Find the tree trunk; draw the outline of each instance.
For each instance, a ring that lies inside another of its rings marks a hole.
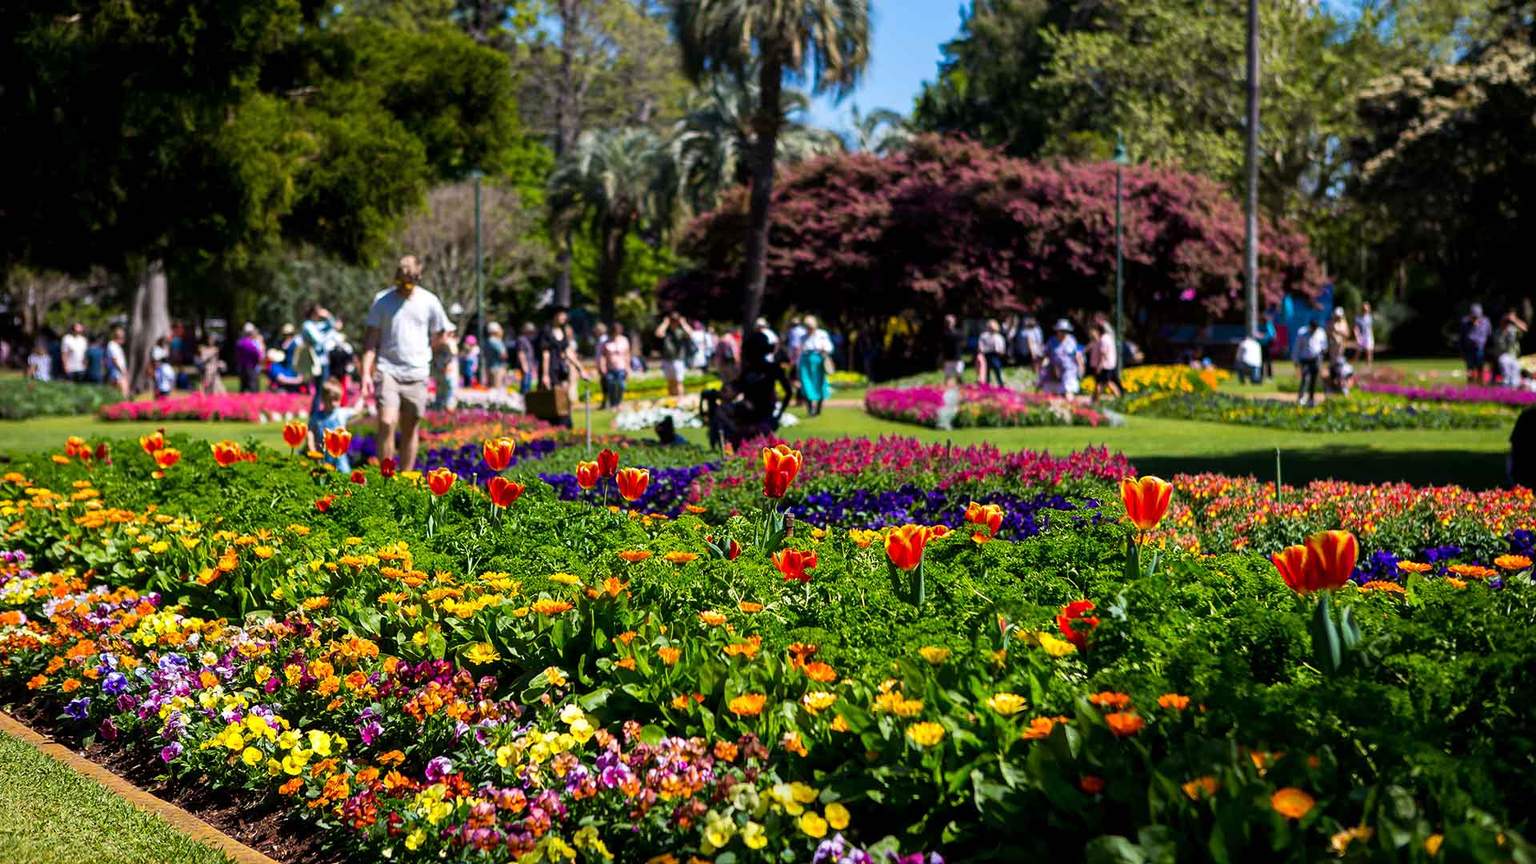
[[[129,323],[129,364],[130,384],[136,391],[146,371],[151,369],[151,350],[158,339],[169,334],[168,285],[163,262],[156,258],[147,264],[139,275]]]
[[[576,78],[575,56],[580,26],[580,0],[559,0],[560,38],[560,67],[559,82],[555,94],[555,120],[556,130],[554,154],[557,163],[573,148],[579,135],[581,107],[578,100],[581,89]],[[572,241],[570,225],[563,224],[564,220],[556,217],[554,226],[558,244],[556,263],[557,270],[553,298],[555,306],[570,307],[572,300]]]
[[[598,284],[600,320],[611,328],[616,319],[616,296],[625,261],[626,252],[625,243],[628,232],[628,223],[605,223],[602,235],[602,244],[600,270]]]
[[[749,227],[744,264],[742,299],[743,333],[750,333],[761,311],[766,281],[766,259],[769,235],[769,213],[774,177],[777,139],[782,121],[781,104],[782,66],[775,55],[765,52],[760,65],[760,101],[753,121],[754,133],[749,211]]]

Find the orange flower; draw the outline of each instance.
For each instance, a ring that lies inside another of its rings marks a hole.
[[[636,563],[644,561],[652,557],[652,553],[645,550],[623,550],[617,553],[620,558],[628,563]]]
[[[1161,478],[1149,475],[1138,479],[1124,478],[1121,483],[1121,494],[1128,519],[1141,531],[1151,530],[1159,524],[1168,510],[1171,501],[1172,485]]]
[[[579,487],[586,490],[592,489],[600,478],[598,463],[589,461],[578,461],[575,474]]]
[[[492,471],[499,472],[504,471],[510,464],[515,448],[515,443],[511,438],[503,436],[485,441],[482,448],[482,454],[485,462]]]
[[[808,678],[819,683],[831,683],[836,681],[838,676],[835,670],[831,665],[821,661],[813,661],[802,666],[801,670]]]
[[[618,470],[616,474],[616,481],[620,495],[627,501],[633,502],[644,494],[649,483],[650,475],[648,469],[631,467]]]
[[[1446,568],[1451,573],[1457,576],[1478,579],[1484,579],[1498,575],[1498,571],[1475,564],[1453,564]]]
[[[165,440],[163,431],[158,431],[140,437],[139,442],[143,450],[148,454],[153,456],[156,452],[165,447]]]
[[[1158,705],[1163,708],[1171,710],[1182,711],[1186,709],[1190,702],[1190,697],[1175,693],[1165,693],[1158,698]]]
[[[1427,563],[1408,561],[1398,561],[1397,566],[1400,571],[1413,574],[1421,574],[1429,572],[1433,569],[1433,565]]]
[[[1112,691],[1102,691],[1088,696],[1089,703],[1102,708],[1111,708],[1122,709],[1128,707],[1132,700],[1128,694]]]
[[[304,422],[300,420],[290,420],[284,426],[282,432],[284,441],[291,449],[295,449],[304,443],[306,436],[307,428]]]
[[[748,693],[733,698],[728,702],[728,707],[731,712],[739,716],[756,716],[761,713],[766,703],[766,695],[758,693]]]
[[[763,604],[751,601],[747,601],[743,600],[738,603],[738,607],[741,612],[748,614],[754,614],[761,611],[764,607]]]
[[[1134,711],[1116,712],[1105,715],[1105,721],[1113,734],[1118,737],[1126,737],[1136,734],[1145,726],[1144,720]]]
[[[575,607],[570,602],[544,598],[536,601],[531,605],[531,609],[536,613],[543,615],[556,615],[570,610]]]
[[[1406,594],[1404,587],[1396,583],[1380,580],[1370,580],[1360,586],[1362,591],[1379,591],[1387,593]]]
[[[1499,568],[1504,570],[1513,572],[1527,569],[1532,566],[1532,561],[1529,557],[1522,555],[1507,554],[1501,555],[1494,559],[1494,564]]]
[[[810,582],[811,576],[807,571],[817,567],[817,553],[813,551],[806,551],[786,548],[774,554],[771,559],[776,568],[783,574],[785,581],[796,581],[803,584]]]
[[[243,449],[239,443],[227,439],[211,444],[212,454],[217,464],[221,467],[228,467],[243,459]]]
[[[971,501],[967,506],[965,513],[965,521],[987,530],[987,537],[995,535],[1000,528],[1004,515],[1003,507],[995,504],[988,504],[984,505]],[[982,535],[977,534],[972,537],[980,542]]]
[[[803,464],[801,451],[790,448],[787,444],[780,444],[770,448],[766,446],[763,451],[764,475],[764,495],[771,499],[781,499],[795,480]]]
[[[891,531],[886,538],[886,550],[889,561],[899,570],[910,571],[922,564],[926,545],[932,535],[929,528],[914,524],[907,524]]]
[[[662,646],[657,649],[658,656],[668,666],[675,665],[681,654],[681,649],[670,646]]]
[[[508,507],[522,495],[526,488],[524,484],[509,480],[499,475],[491,478],[487,485],[487,492],[494,506],[502,508]]]
[[[351,432],[343,427],[326,431],[324,437],[324,444],[326,452],[334,459],[339,459],[348,452],[353,437]]]
[[[608,448],[604,448],[598,453],[596,463],[600,477],[615,476],[619,466],[619,455],[614,451]]]
[[[456,475],[450,468],[440,467],[428,472],[426,479],[432,495],[439,496],[446,494],[453,485],[456,479]]]
[[[1358,554],[1358,543],[1352,532],[1335,530],[1318,532],[1307,538],[1305,545],[1288,547],[1270,558],[1288,587],[1302,596],[1320,590],[1334,590],[1348,582],[1353,572]]]
[[[698,613],[698,617],[701,623],[710,626],[719,626],[724,624],[727,619],[723,614],[712,610],[706,610]]]
[[[1192,800],[1197,800],[1201,797],[1213,797],[1220,787],[1220,783],[1214,776],[1206,775],[1191,780],[1185,783],[1181,787],[1185,794]]]
[[[688,552],[684,551],[669,551],[663,555],[664,560],[677,565],[683,565],[691,562],[699,557],[699,553]]]
[[[1096,775],[1085,775],[1079,779],[1079,788],[1085,793],[1091,795],[1096,795],[1102,792],[1106,782],[1100,777]]]
[[[1315,805],[1315,799],[1305,791],[1294,787],[1286,787],[1276,791],[1271,798],[1271,805],[1273,810],[1286,818],[1299,820],[1307,815]]]
[[[171,467],[179,461],[181,454],[177,448],[163,447],[153,452],[153,457],[158,467],[164,469]]]
[[[1028,726],[1022,730],[1020,737],[1026,740],[1043,740],[1049,736],[1057,723],[1056,719],[1041,716],[1033,718]]]
[[[316,510],[323,513],[328,511],[331,507],[336,497],[333,493],[322,497],[316,500],[315,505]]]

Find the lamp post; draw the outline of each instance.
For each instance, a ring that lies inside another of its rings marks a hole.
[[[1258,258],[1258,142],[1260,108],[1259,99],[1259,27],[1258,0],[1248,0],[1247,6],[1246,107],[1245,171],[1246,175],[1244,273],[1246,310],[1246,332],[1251,333],[1257,331],[1259,318],[1257,282]]]
[[[482,207],[481,190],[482,171],[477,168],[470,172],[474,187],[475,276],[477,329],[480,354],[480,361],[477,365],[477,373],[482,386],[486,386],[488,382],[486,355],[486,319],[483,298],[483,264],[481,220]]]
[[[1123,227],[1122,212],[1123,190],[1123,169],[1129,160],[1124,144],[1123,137],[1117,129],[1114,161],[1116,166],[1115,183],[1115,316],[1116,370],[1123,377],[1125,362],[1123,252]]]

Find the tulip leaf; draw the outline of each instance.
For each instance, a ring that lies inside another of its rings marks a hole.
[[[1323,592],[1315,608],[1310,629],[1314,661],[1320,670],[1330,674],[1340,670],[1342,663],[1342,649],[1338,629],[1333,619],[1328,594]]]

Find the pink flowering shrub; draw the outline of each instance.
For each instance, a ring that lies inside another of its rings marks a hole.
[[[1082,425],[1098,426],[1105,417],[1093,409],[1076,404],[1064,398],[988,385],[972,384],[961,387],[952,423],[953,427],[992,427]],[[865,396],[865,410],[873,416],[932,427],[939,426],[945,403],[945,388],[937,386],[914,386],[898,388],[873,388]]]
[[[102,407],[100,414],[102,419],[110,421],[177,420],[260,422],[278,417],[307,414],[312,398],[310,394],[296,394],[270,391],[257,393],[185,394],[145,401],[126,401]]]

